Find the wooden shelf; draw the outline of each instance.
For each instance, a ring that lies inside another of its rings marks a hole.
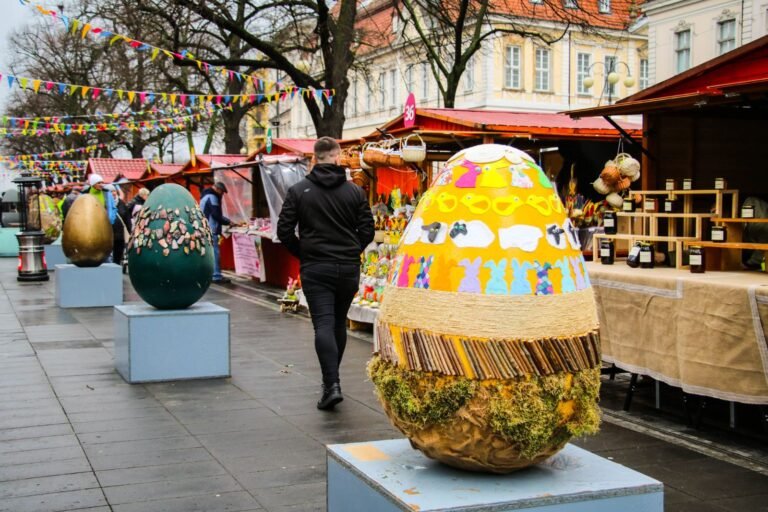
[[[649,218],[653,217],[666,218],[710,218],[715,214],[707,213],[675,213],[653,212],[617,212],[617,216],[624,217],[634,217]]]
[[[768,223],[768,218],[711,218],[712,222],[719,223]]]
[[[759,250],[764,251],[768,251],[768,243],[756,243],[734,242],[722,242],[700,241],[685,241],[684,243],[687,247],[692,245],[709,248],[736,249]]]
[[[631,194],[648,195],[709,195],[722,193],[725,194],[738,194],[738,190],[727,190],[705,189],[696,189],[692,190],[666,190],[630,191]]]
[[[637,234],[638,235],[630,234],[622,234],[610,235],[602,233],[597,233],[593,236],[596,238],[604,238],[618,240],[631,240],[668,242],[691,241],[697,241],[697,237],[662,236],[656,236]]]

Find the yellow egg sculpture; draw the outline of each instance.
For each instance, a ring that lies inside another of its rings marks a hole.
[[[91,194],[82,194],[74,202],[68,212],[64,225],[62,239],[62,248],[65,255],[74,264],[79,267],[97,267],[106,260],[113,248],[113,230],[104,206]]]
[[[572,437],[595,433],[600,425],[598,407],[600,355],[597,311],[577,236],[552,183],[527,153],[507,146],[488,144],[462,150],[448,161],[422,199],[401,240],[384,295],[378,320],[374,355],[367,368],[383,407],[394,425],[409,438],[413,446],[431,458],[461,469],[501,473],[514,471],[546,459],[562,449]]]

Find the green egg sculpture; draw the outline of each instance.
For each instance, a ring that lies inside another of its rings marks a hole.
[[[211,231],[205,218],[191,194],[184,187],[174,184],[165,184],[156,188],[150,195],[135,219],[128,247],[129,276],[134,289],[143,300],[158,309],[184,309],[195,303],[205,294],[211,283],[214,263]]]

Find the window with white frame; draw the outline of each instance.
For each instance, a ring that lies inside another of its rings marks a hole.
[[[730,51],[736,47],[736,19],[731,19],[722,21],[717,23],[718,45],[718,54],[721,55]]]
[[[464,73],[462,79],[465,92],[470,92],[474,90],[475,86],[475,59],[473,55],[467,62]]]
[[[600,13],[610,13],[611,11],[611,1],[609,0],[599,0],[598,3],[598,9]]]
[[[397,105],[398,99],[398,92],[397,85],[398,87],[397,74],[397,69],[391,69],[389,73],[390,76],[389,85],[390,90],[389,91],[390,106],[393,107]]]
[[[577,93],[580,94],[590,94],[590,89],[585,86],[584,83],[585,79],[590,76],[591,54],[587,53],[577,53]]]
[[[384,110],[386,106],[386,72],[381,72],[379,75],[378,85],[379,91],[379,110]]]
[[[647,88],[649,84],[649,64],[648,59],[641,59],[639,69],[639,89],[642,90]]]
[[[533,4],[540,4],[544,1],[542,0],[531,0],[529,1]]]
[[[564,7],[569,8],[574,8],[572,9],[578,8],[577,0],[564,0]]]
[[[430,71],[428,67],[430,65],[425,61],[421,63],[421,83],[422,81],[421,95],[422,99],[427,100],[429,97],[429,77]]]
[[[370,80],[366,84],[366,114],[370,113],[373,109],[374,97],[374,92]]]
[[[675,32],[675,49],[676,71],[678,73],[682,72],[690,68],[691,52],[691,29],[686,30]]]
[[[358,78],[354,78],[352,85],[352,115],[357,117],[358,111]]]
[[[504,60],[504,85],[506,88],[517,89],[521,89],[521,47],[511,45],[505,47]]]
[[[616,56],[604,56],[605,78],[605,83],[607,94],[611,97],[616,97],[616,84],[610,84],[608,81],[608,77],[609,73],[616,71],[617,65],[617,60],[618,60]]]
[[[414,74],[414,65],[408,65],[405,72],[406,85],[407,93],[414,92],[415,81]]]
[[[551,51],[547,48],[538,47],[535,52],[535,91],[550,91],[551,87],[550,76],[551,78]]]

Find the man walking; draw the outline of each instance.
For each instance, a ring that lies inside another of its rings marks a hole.
[[[279,219],[277,229],[278,237],[290,252],[300,259],[302,288],[307,299],[315,332],[315,347],[322,371],[323,383],[323,394],[317,405],[318,409],[329,410],[344,399],[340,388],[339,369],[346,343],[346,318],[350,305],[359,286],[361,252],[374,239],[374,222],[365,194],[357,185],[347,181],[345,169],[338,165],[340,150],[338,143],[330,137],[322,137],[313,145],[317,163],[307,177],[289,189]],[[295,232],[298,223],[299,237]]]
[[[214,264],[214,270],[212,282],[219,284],[226,284],[232,282],[221,274],[220,255],[220,241],[223,225],[231,225],[231,221],[222,214],[222,195],[228,192],[224,183],[216,182],[212,188],[207,189],[203,192],[200,204],[200,209],[206,217],[213,236]]]

